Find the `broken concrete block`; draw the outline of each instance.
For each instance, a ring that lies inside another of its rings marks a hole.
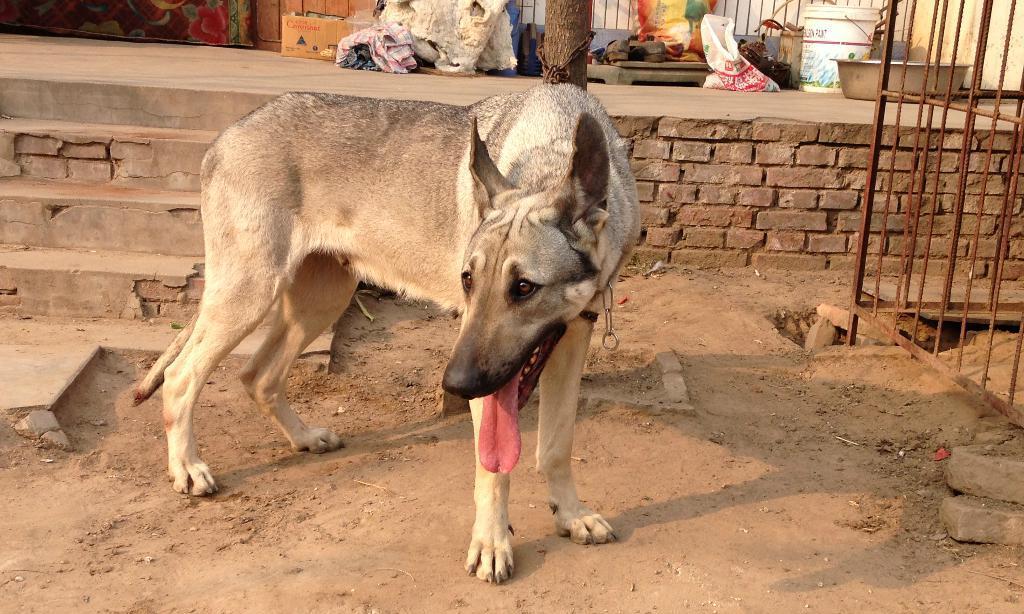
[[[1011,545],[1024,545],[1024,507],[994,500],[970,496],[958,496],[945,498],[940,507],[940,519],[950,536],[957,541]]]
[[[67,436],[63,431],[58,429],[59,430],[50,431],[43,434],[40,438],[46,448],[55,448],[71,452],[72,448],[70,441]]]
[[[957,491],[981,497],[985,497],[1018,504],[1024,504],[1024,458],[1000,455],[998,446],[962,446],[953,448],[951,456],[945,463],[945,476],[948,485]]]
[[[688,390],[685,380],[682,374],[678,372],[665,373],[662,377],[666,400],[676,403],[688,405],[690,401]]]
[[[682,366],[676,354],[672,351],[663,351],[655,355],[655,362],[657,363],[662,374],[673,373],[682,373]]]
[[[850,312],[843,308],[828,304],[820,304],[816,309],[817,314],[822,318],[827,320],[838,329],[845,330],[849,327]],[[887,335],[872,324],[865,321],[861,318],[858,325],[858,344],[863,344],[862,339],[869,338],[881,345],[896,345]]]
[[[53,412],[48,410],[35,410],[30,413],[15,425],[15,430],[23,436],[31,438],[37,438],[48,432],[52,431],[59,430],[60,426]]]
[[[828,319],[820,317],[810,328],[805,338],[804,349],[808,351],[814,351],[822,349],[829,346],[834,345],[837,334],[837,329]]]

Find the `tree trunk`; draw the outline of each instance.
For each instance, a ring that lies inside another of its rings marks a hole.
[[[547,0],[545,18],[544,46],[543,50],[545,59],[550,66],[562,65],[570,56],[588,37],[591,30],[591,2],[587,0]],[[587,48],[573,59],[568,66],[569,82],[583,89],[587,88],[586,72]]]

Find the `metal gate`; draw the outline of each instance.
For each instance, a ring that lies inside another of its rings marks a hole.
[[[1024,226],[1019,185],[1022,151],[1024,56],[1024,6],[1018,11],[1017,0],[902,0],[888,5],[886,32],[895,32],[904,10],[909,59],[892,61],[893,36],[885,35],[855,260],[848,344],[855,344],[860,337],[887,338],[987,401],[1018,425],[1024,426],[1024,409],[1017,402],[1024,319]],[[948,75],[955,64],[971,64],[963,87]]]

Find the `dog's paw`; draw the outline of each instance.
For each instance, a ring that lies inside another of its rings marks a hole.
[[[580,505],[572,512],[552,506],[555,517],[556,532],[561,536],[568,537],[575,543],[583,545],[594,544],[601,544],[615,541],[616,537],[611,525],[600,515]]]
[[[218,488],[207,465],[198,459],[192,461],[170,461],[169,466],[170,477],[173,482],[173,489],[177,492],[184,494],[191,494],[195,496],[203,496],[215,493]]]
[[[345,446],[340,437],[328,429],[322,428],[309,428],[291,444],[295,451],[306,451],[318,454],[336,450]]]
[[[511,527],[493,526],[481,527],[474,526],[473,537],[468,552],[465,568],[469,574],[487,582],[500,583],[510,579],[514,570],[514,566],[511,542]]]

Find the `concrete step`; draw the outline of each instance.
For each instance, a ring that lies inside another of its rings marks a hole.
[[[287,80],[271,74],[272,88],[265,78],[256,85],[268,88],[266,92],[242,91],[225,91],[233,88],[218,81],[206,81],[203,88],[153,86],[140,83],[111,83],[106,80],[77,80],[73,77],[49,78],[14,77],[0,75],[0,110],[7,116],[71,121],[219,131],[264,103],[289,89],[310,89],[299,87],[280,87],[278,83]],[[219,92],[209,87],[224,87]]]
[[[202,158],[216,135],[216,131],[88,123],[50,119],[15,119],[0,120],[0,176],[13,174],[54,180],[121,185],[176,190],[198,191]]]
[[[161,316],[187,320],[195,309],[202,291],[201,258],[120,252],[33,248],[0,245],[0,309],[24,315],[47,315],[73,317],[98,317],[135,319]]]
[[[82,248],[199,257],[203,254],[203,239],[198,193],[122,187],[109,184],[73,184],[62,181],[43,181],[27,178],[0,179],[0,244],[16,244],[47,248]]]

